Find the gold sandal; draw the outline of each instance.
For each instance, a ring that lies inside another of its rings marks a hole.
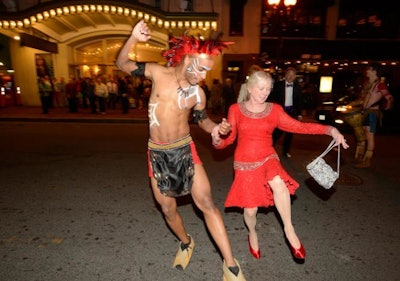
[[[246,281],[246,280],[243,274],[240,266],[237,260],[235,259],[234,258],[235,262],[239,268],[239,271],[237,276],[232,272],[229,269],[226,265],[224,260],[223,267],[223,281]]]
[[[193,238],[189,235],[188,235],[190,242],[188,246],[183,250],[182,249],[182,242],[179,243],[179,247],[173,264],[173,268],[176,268],[180,270],[184,270],[188,265],[192,256],[194,250],[195,244]]]

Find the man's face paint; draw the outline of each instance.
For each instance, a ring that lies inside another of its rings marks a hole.
[[[188,80],[192,85],[196,84],[200,81],[205,79],[207,72],[207,71],[211,70],[212,67],[214,63],[212,59],[207,55],[199,55],[198,57],[194,58],[193,58],[191,62],[187,68],[187,72],[189,75]]]

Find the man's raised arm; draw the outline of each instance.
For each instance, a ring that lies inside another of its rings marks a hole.
[[[129,59],[129,54],[131,47],[139,42],[145,42],[149,40],[151,36],[150,34],[150,30],[146,23],[141,19],[134,27],[130,36],[121,49],[117,58],[116,63],[117,67],[121,70],[129,74],[133,71],[137,70],[138,66],[136,62]]]

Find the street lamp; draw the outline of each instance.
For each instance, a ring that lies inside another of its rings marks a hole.
[[[284,4],[287,8],[288,7],[296,5],[297,1],[298,0],[284,0]],[[276,5],[276,6],[280,4],[280,0],[267,0],[268,4],[272,6],[275,5]]]
[[[278,12],[280,14],[285,14],[285,10],[287,15],[290,14],[290,11],[292,7],[296,5],[297,1],[298,0],[284,0],[282,6],[281,2],[282,4],[281,0],[266,0],[268,5],[272,8],[274,12]]]
[[[270,24],[270,28],[273,33],[281,35],[285,33],[285,32],[290,26],[295,24],[296,16],[292,14],[292,8],[297,4],[297,0],[264,0],[265,10],[265,16],[267,20]]]
[[[283,41],[282,36],[290,30],[290,28],[294,23],[295,19],[292,16],[292,8],[297,4],[297,0],[264,0],[266,10],[265,11],[265,17],[267,24],[268,31],[269,35],[276,35],[278,38],[278,43],[276,55],[277,60],[281,60],[281,53],[283,46]]]

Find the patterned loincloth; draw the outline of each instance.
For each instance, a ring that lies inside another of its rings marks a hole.
[[[161,192],[164,196],[177,197],[182,196],[190,193],[193,181],[194,171],[194,163],[192,155],[192,146],[191,148],[192,139],[190,135],[171,143],[161,144],[152,142],[150,139],[148,143],[149,155],[149,159],[153,173],[153,175],[157,182],[157,185]]]

